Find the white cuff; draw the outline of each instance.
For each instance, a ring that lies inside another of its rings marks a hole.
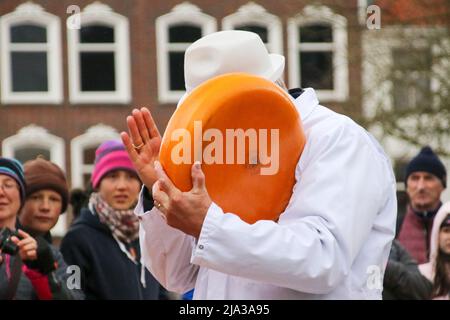
[[[144,204],[143,206],[144,200],[144,188],[145,186],[143,185],[139,194],[138,201],[134,210],[134,214],[138,216],[141,219],[152,212],[157,212],[165,221],[166,219],[166,218],[164,214],[159,210],[155,207],[148,211],[144,211]]]
[[[195,243],[195,245],[192,251],[191,259],[191,263],[196,264],[200,264],[205,258],[208,254],[208,249],[210,248],[208,240],[215,230],[219,224],[220,220],[223,216],[224,212],[219,206],[212,202],[208,210],[203,223],[199,238]]]

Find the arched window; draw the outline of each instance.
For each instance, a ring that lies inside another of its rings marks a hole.
[[[61,138],[51,134],[44,128],[34,125],[29,125],[19,130],[17,134],[4,139],[2,143],[2,152],[3,156],[16,158],[23,163],[29,160],[35,159],[39,155],[41,155],[48,160],[53,162],[65,170],[65,147],[64,140]]]
[[[17,7],[15,11],[1,17],[0,22],[0,38],[1,102],[5,104],[24,103],[52,103],[56,104],[62,102],[62,90],[60,34],[60,21],[58,17],[44,11],[39,5],[28,2]]]
[[[90,128],[83,134],[71,140],[71,168],[72,188],[79,188],[84,189],[88,186],[95,158],[95,149],[103,142],[110,139],[119,139],[120,137],[117,131],[112,127],[100,124]]]
[[[347,44],[347,22],[345,17],[334,13],[329,8],[322,6],[307,6],[301,13],[293,18],[289,19],[288,26],[289,52],[289,82],[291,87],[313,87],[316,91],[320,100],[329,101],[345,101],[348,97],[348,67]]]
[[[160,103],[176,103],[185,91],[184,74],[184,53],[188,46],[203,36],[216,30],[216,22],[214,18],[205,14],[197,7],[186,2],[185,3],[175,6],[170,13],[161,16],[156,19],[157,57],[158,83],[158,94]]]
[[[276,16],[267,12],[263,7],[257,4],[251,2],[239,8],[237,12],[225,17],[222,21],[222,26],[224,30],[242,30],[254,32],[258,34],[266,45],[267,49],[271,53],[283,54],[282,41],[283,36],[282,33],[282,27],[280,19]]]
[[[114,12],[106,5],[96,2],[86,7],[79,15],[80,29],[68,28],[68,49],[70,102],[75,103],[129,103],[131,98],[130,93],[130,68],[129,45],[129,26],[127,18]],[[68,19],[76,18],[73,16]]]

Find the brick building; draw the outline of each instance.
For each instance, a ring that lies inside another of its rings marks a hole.
[[[448,129],[450,106],[448,96],[449,89],[450,59],[449,33],[450,27],[450,4],[448,0],[399,0],[395,1],[383,0],[371,1],[381,9],[381,28],[377,30],[365,30],[362,35],[363,61],[362,71],[363,87],[362,112],[366,119],[374,118],[383,119],[368,128],[377,138],[391,158],[397,179],[398,215],[400,223],[408,201],[405,185],[405,169],[411,158],[415,156],[424,145],[429,145],[440,154],[446,168],[450,171],[450,134]],[[442,201],[449,201],[450,191],[448,187],[442,194]],[[406,134],[398,133],[405,129]],[[446,184],[450,183],[449,176]]]
[[[162,133],[184,89],[183,70],[184,51],[190,43],[210,32],[228,29],[242,29],[256,31],[266,44],[269,51],[286,55],[285,79],[288,87],[311,86],[317,90],[321,103],[338,111],[352,116],[361,114],[361,41],[362,25],[358,23],[358,1],[260,0],[249,2],[245,0],[227,1],[191,0],[191,2],[142,0],[105,0],[98,2],[87,0],[37,0],[30,2],[19,0],[0,1],[0,132],[1,154],[25,161],[41,153],[65,169],[72,187],[84,187],[88,181],[94,158],[94,150],[105,139],[117,137],[119,132],[126,129],[125,119],[134,107],[146,106],[150,108]]]

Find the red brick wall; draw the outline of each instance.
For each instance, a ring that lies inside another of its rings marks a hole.
[[[35,0],[34,2],[44,7],[45,10],[61,18],[64,101],[59,105],[1,105],[0,110],[0,140],[17,133],[20,128],[32,123],[46,128],[50,133],[63,138],[66,144],[66,169],[70,177],[70,140],[83,133],[90,127],[100,122],[112,126],[120,131],[125,129],[125,118],[134,107],[146,106],[151,109],[158,126],[162,132],[175,108],[174,104],[162,105],[158,104],[157,90],[155,21],[157,17],[167,13],[176,5],[183,1],[169,0],[164,1],[146,0],[104,0],[114,11],[129,18],[130,28],[130,46],[132,101],[129,105],[90,104],[74,105],[69,102],[68,89],[67,42],[65,22],[68,16],[66,10],[69,5],[77,4],[81,9],[94,1],[80,0]],[[349,56],[350,97],[347,104],[326,103],[327,106],[350,115],[360,114],[361,82],[360,57],[361,53],[360,36],[360,28],[357,23],[356,1],[322,1],[323,5],[328,5],[336,12],[347,17],[349,28]],[[277,1],[269,0],[253,1],[265,7],[267,11],[280,17],[283,25],[283,37],[284,51],[287,56],[287,38],[286,27],[287,19],[294,16],[302,10],[303,6],[312,1],[288,0]],[[223,1],[197,0],[190,3],[197,5],[206,13],[216,18],[220,30],[222,18],[234,12],[248,0]],[[0,2],[0,16],[13,11],[17,6],[26,1],[10,0]]]

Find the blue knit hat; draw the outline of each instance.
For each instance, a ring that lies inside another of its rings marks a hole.
[[[22,164],[16,159],[0,157],[0,173],[8,176],[14,179],[19,185],[21,201],[21,205],[25,202],[25,185],[24,170]]]
[[[414,172],[421,171],[430,173],[434,175],[439,179],[440,179],[445,189],[446,187],[446,171],[445,167],[439,158],[432,150],[429,146],[427,146],[422,148],[418,155],[412,159],[406,168],[405,183],[407,182],[409,175]]]

